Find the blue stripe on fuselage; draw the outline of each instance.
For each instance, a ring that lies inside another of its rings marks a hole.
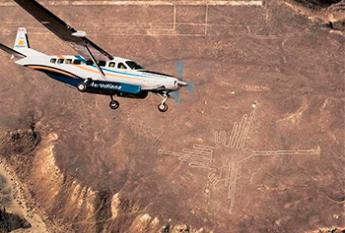
[[[77,79],[71,78],[67,76],[55,73],[54,72],[44,71],[48,76],[55,80],[63,83],[71,87],[77,87],[79,83],[83,80],[80,79]],[[141,89],[141,87],[137,85],[133,85],[124,83],[114,83],[112,84],[117,85],[121,88],[118,90],[125,93],[136,94],[140,93]],[[104,82],[103,81],[103,85],[107,85],[108,84]],[[100,81],[96,81],[96,82],[101,83]],[[102,88],[103,87],[99,88],[102,89]]]
[[[55,80],[63,83],[68,85],[72,87],[77,87],[78,85],[81,81],[80,79],[76,79],[63,75],[47,71],[44,71],[48,76]]]

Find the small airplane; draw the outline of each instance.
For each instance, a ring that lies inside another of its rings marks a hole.
[[[0,43],[0,48],[11,55],[16,59],[15,63],[19,65],[37,70],[45,73],[50,77],[65,84],[76,88],[81,92],[106,95],[110,96],[111,100],[109,105],[111,109],[117,109],[120,105],[113,96],[143,99],[147,97],[149,92],[159,95],[163,99],[158,106],[159,112],[166,112],[168,109],[166,102],[168,98],[179,99],[179,92],[182,87],[187,87],[190,91],[193,83],[184,81],[182,77],[177,77],[157,72],[148,71],[135,62],[129,59],[114,56],[110,54],[86,37],[86,33],[82,31],[78,31],[63,21],[35,0],[13,0],[29,13],[48,29],[61,39],[66,42],[77,51],[79,55],[55,56],[50,56],[30,48],[27,32],[26,28],[19,28],[16,37],[14,48],[10,48]]]

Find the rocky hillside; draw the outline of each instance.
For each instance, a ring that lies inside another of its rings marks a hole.
[[[332,4],[336,4],[338,3],[345,2],[342,0],[293,0],[297,3],[299,3],[305,5],[306,7],[315,8],[313,9],[322,8],[326,8],[332,5]]]
[[[327,1],[311,0],[285,0],[288,5],[298,13],[306,16],[313,21],[321,25],[330,29],[334,32],[337,32],[344,35],[345,29],[345,0],[331,0]]]

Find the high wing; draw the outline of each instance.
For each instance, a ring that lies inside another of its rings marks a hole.
[[[24,58],[27,57],[23,54],[8,47],[1,43],[0,44],[0,49],[15,57],[20,58]]]
[[[94,59],[107,61],[113,59],[113,56],[100,47],[83,35],[76,36],[76,34],[80,34],[79,32],[69,25],[67,24],[35,0],[13,0],[18,4],[30,14],[35,18],[43,25],[60,38],[68,43],[77,51],[84,57],[87,59],[93,60],[92,55],[94,56]],[[92,54],[89,53],[88,48]]]

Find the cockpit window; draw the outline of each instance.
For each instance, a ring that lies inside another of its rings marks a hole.
[[[123,63],[119,63],[117,68],[120,69],[127,69],[127,68]]]
[[[115,68],[115,62],[110,62],[109,65],[110,68]]]
[[[52,58],[50,61],[50,63],[54,63],[55,64],[57,60],[56,58]]]
[[[136,70],[140,70],[145,69],[143,67],[133,61],[127,61],[126,63],[131,69]]]

